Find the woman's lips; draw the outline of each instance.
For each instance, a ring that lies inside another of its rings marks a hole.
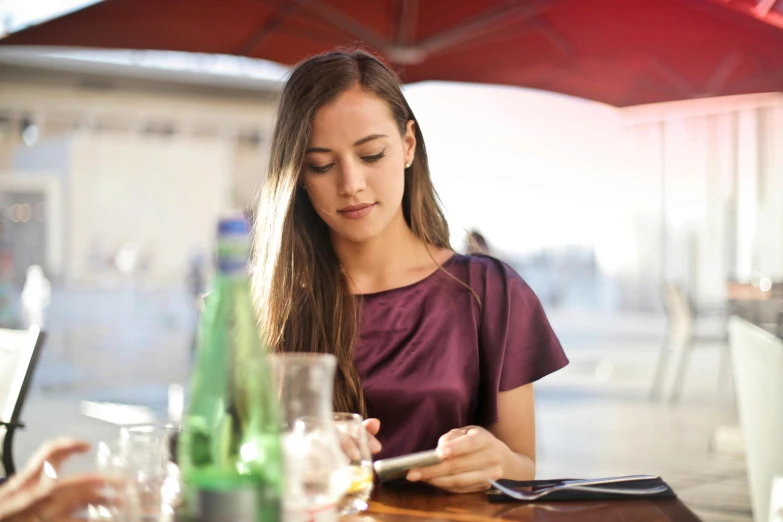
[[[372,203],[370,204],[364,204],[348,206],[343,208],[338,211],[343,217],[350,219],[360,219],[368,215],[372,211],[376,204]]]

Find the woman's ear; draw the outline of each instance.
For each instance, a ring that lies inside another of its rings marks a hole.
[[[406,131],[403,137],[403,142],[404,162],[406,166],[413,163],[415,156],[416,145],[415,128],[416,124],[414,120],[409,120],[406,125]]]

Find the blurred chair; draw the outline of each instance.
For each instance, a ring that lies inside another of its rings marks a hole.
[[[735,316],[730,319],[729,334],[740,422],[745,442],[746,463],[754,517],[755,522],[767,522],[770,509],[771,492],[775,474],[783,476],[783,341],[771,334],[743,319]]]
[[[13,440],[16,429],[25,427],[21,421],[21,415],[24,403],[29,389],[45,336],[38,326],[34,325],[28,330],[18,330],[0,329],[0,434],[3,438],[2,449],[2,463],[5,474],[9,476],[15,473],[15,468],[13,458]]]
[[[719,344],[721,349],[718,382],[719,389],[723,382],[729,382],[731,377],[728,369],[730,362],[725,328],[718,334],[709,335],[699,331],[698,324],[702,319],[709,317],[725,317],[725,308],[721,306],[698,309],[683,289],[673,283],[664,283],[662,287],[662,298],[668,322],[667,336],[661,346],[658,360],[650,392],[650,399],[656,399],[662,396],[667,378],[670,357],[674,353],[679,354],[669,398],[669,402],[676,403],[681,395],[692,350],[699,344]]]

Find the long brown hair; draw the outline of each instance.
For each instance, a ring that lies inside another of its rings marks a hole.
[[[330,241],[329,229],[316,213],[306,192],[300,185],[300,176],[315,114],[321,108],[355,85],[387,102],[401,135],[405,134],[407,121],[414,120],[416,143],[415,158],[411,166],[405,169],[405,187],[402,202],[404,217],[412,232],[428,244],[441,248],[449,248],[449,229],[430,178],[427,154],[420,126],[403,95],[396,75],[373,55],[362,51],[335,51],[309,58],[295,67],[283,90],[277,112],[267,176],[261,192],[254,233],[254,272],[253,281],[261,328],[272,352],[333,353],[338,361],[334,392],[334,410],[367,414],[360,380],[352,359],[359,328],[359,298],[350,293],[348,282]]]

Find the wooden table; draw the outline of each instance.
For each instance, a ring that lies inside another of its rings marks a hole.
[[[737,315],[783,339],[783,283],[778,282],[773,284],[769,290],[763,291],[757,286],[748,284],[729,282],[726,291],[728,303],[728,315]]]
[[[676,498],[602,501],[578,501],[543,503],[488,503],[485,494],[453,495],[430,489],[391,489],[380,487],[373,494],[368,512],[345,518],[350,522],[371,522],[375,521],[402,522],[446,521],[463,522],[487,522],[499,520],[549,522],[577,521],[584,522],[664,522],[668,521],[697,522],[701,520]]]

